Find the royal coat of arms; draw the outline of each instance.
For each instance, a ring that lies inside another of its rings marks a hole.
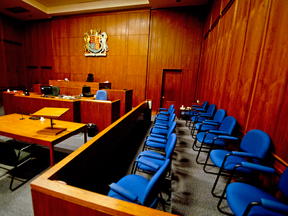
[[[91,29],[91,30],[85,33],[84,34],[84,39],[85,43],[84,50],[84,55],[87,56],[106,56],[106,53],[109,49],[107,44],[108,34],[107,36],[106,32],[101,32],[98,28],[97,30],[93,29]]]

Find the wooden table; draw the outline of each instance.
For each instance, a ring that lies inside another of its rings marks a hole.
[[[80,132],[84,132],[84,143],[88,142],[87,141],[86,128],[86,124],[56,120],[52,121],[59,127],[66,128],[68,129],[62,132],[57,135],[48,135],[38,134],[37,131],[50,127],[50,123],[49,119],[45,119],[45,121],[36,120],[28,119],[32,116],[17,114],[11,114],[5,115],[0,117],[0,135],[1,135],[28,142],[35,143],[41,145],[48,146],[50,149],[50,162],[51,168],[54,164],[54,145]],[[23,115],[23,121],[21,119]]]

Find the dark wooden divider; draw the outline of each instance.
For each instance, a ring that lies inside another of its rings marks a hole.
[[[145,101],[119,119],[92,139],[58,163],[31,183],[31,187],[34,211],[34,216],[70,215],[68,216],[89,215],[170,215],[171,214],[135,204],[131,204],[123,201],[106,196],[109,189],[108,185],[118,180],[126,174],[129,166],[151,123],[151,101]],[[63,184],[58,181],[63,181],[68,184]]]

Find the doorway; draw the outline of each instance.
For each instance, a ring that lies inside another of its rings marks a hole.
[[[181,93],[182,75],[182,70],[174,70],[164,69],[163,72],[162,89],[160,107],[168,109],[171,104],[174,104],[175,110],[175,114],[179,108],[180,97]]]

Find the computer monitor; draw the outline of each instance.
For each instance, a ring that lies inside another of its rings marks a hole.
[[[41,86],[41,93],[45,96],[46,96],[50,94],[52,95],[53,93],[52,86]]]
[[[82,94],[88,94],[92,91],[91,90],[90,86],[83,86],[82,89]]]

